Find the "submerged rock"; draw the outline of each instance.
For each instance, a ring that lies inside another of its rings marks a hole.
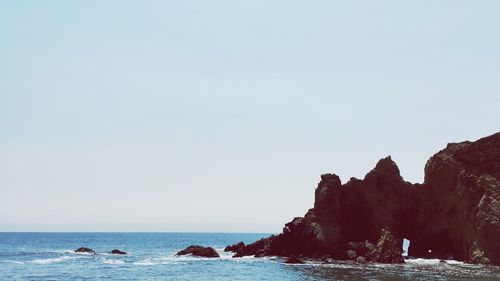
[[[208,257],[213,258],[220,257],[216,250],[211,247],[205,247],[197,245],[192,245],[181,251],[180,251],[175,255],[185,255],[190,254],[194,256],[204,257]]]
[[[245,243],[243,242],[239,242],[239,243],[231,245],[226,246],[224,250],[224,252],[236,252],[245,246]]]
[[[96,252],[92,249],[85,247],[81,247],[77,249],[73,252],[80,253],[84,253],[95,254]]]
[[[117,249],[113,249],[110,253],[112,254],[119,255],[126,255],[127,253]]]

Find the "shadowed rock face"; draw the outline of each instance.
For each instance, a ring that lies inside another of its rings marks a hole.
[[[394,241],[401,241],[404,237],[411,241],[409,254],[418,257],[453,258],[471,262],[500,264],[500,190],[500,133],[472,142],[465,142],[449,145],[430,159],[425,167],[425,180],[423,184],[412,184],[403,180],[397,166],[390,157],[382,159],[362,180],[353,178],[343,186],[336,174],[323,174],[316,190],[314,207],[302,217],[297,217],[285,225],[281,234],[247,245],[236,251],[236,256],[257,255],[299,256],[317,258],[327,255],[337,259],[349,259],[348,251],[352,249],[352,242],[369,242],[376,244],[384,235],[383,228],[394,236]],[[399,262],[398,254],[390,256],[389,262]],[[382,250],[378,256],[385,256]]]
[[[410,245],[409,254],[422,257],[430,255],[434,257],[443,258],[451,256],[457,259],[471,262],[500,264],[500,133],[473,142],[466,142],[450,144],[444,149],[429,159],[425,168],[425,181],[420,195],[421,200],[417,222],[419,230]]]

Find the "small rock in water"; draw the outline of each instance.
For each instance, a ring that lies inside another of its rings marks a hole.
[[[126,255],[127,253],[117,249],[115,249],[110,252],[111,254],[122,255]]]
[[[73,252],[80,253],[86,253],[95,254],[95,251],[89,248],[85,247],[81,247],[77,249]]]
[[[192,245],[181,251],[180,251],[175,255],[183,255],[192,254],[193,256],[206,257],[213,258],[220,257],[216,250],[210,247],[205,247],[197,245]]]
[[[300,259],[294,256],[290,256],[285,262],[285,263],[290,264],[303,264],[304,262]]]

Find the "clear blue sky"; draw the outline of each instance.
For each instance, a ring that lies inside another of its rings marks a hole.
[[[422,182],[425,161],[450,141],[473,140],[500,130],[500,1],[186,1],[0,1],[0,230],[197,231],[227,231],[278,232],[286,222],[312,208],[314,192],[320,174],[330,172],[338,173],[345,183],[351,176],[363,177],[381,157],[392,155],[406,180]]]

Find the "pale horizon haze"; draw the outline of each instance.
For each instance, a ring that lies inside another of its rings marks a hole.
[[[345,184],[351,177],[363,178],[381,158],[391,155],[406,181],[423,182],[424,166],[428,158],[451,142],[474,140],[500,131],[500,1],[91,1],[0,1],[0,231],[123,231],[280,232],[284,224],[313,206],[314,190],[322,173],[337,173]]]

